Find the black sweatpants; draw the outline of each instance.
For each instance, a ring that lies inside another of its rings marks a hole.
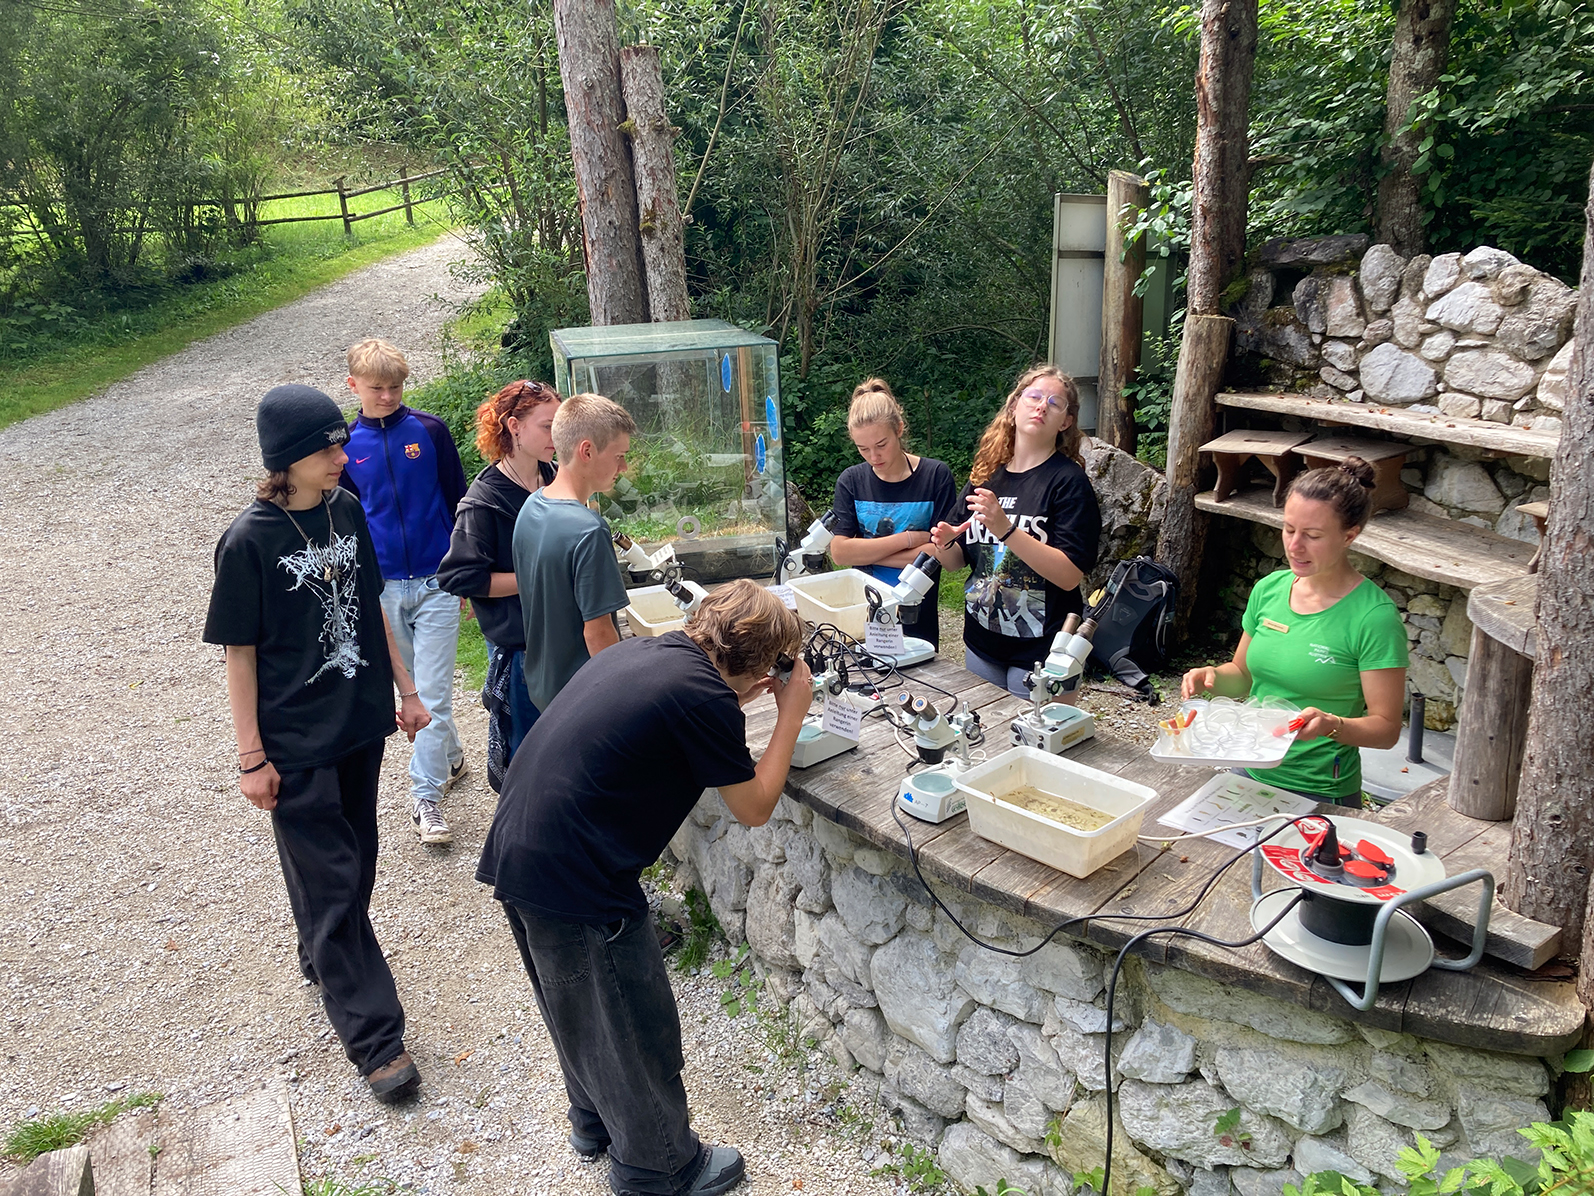
[[[598,1143],[609,1142],[611,1184],[618,1192],[673,1196],[686,1190],[701,1172],[708,1153],[691,1129],[681,1071],[684,1064],[679,1016],[658,939],[647,916],[602,926],[545,918],[505,903],[505,909],[543,1017],[555,1045],[570,1100],[569,1119],[577,1133]]]
[[[378,740],[324,767],[283,773],[271,821],[300,943],[301,969],[307,963],[321,985],[325,1010],[351,1062],[366,1076],[403,1052],[404,1015],[390,970],[369,921],[368,910],[375,879],[378,844],[376,811],[378,783],[385,741]]]

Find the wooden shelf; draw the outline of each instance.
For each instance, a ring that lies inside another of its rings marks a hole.
[[[1505,455],[1551,458],[1555,453],[1560,433],[1542,432],[1478,419],[1411,412],[1401,408],[1280,393],[1221,393],[1215,398],[1219,405],[1295,416],[1316,421],[1377,429],[1401,435],[1472,446]]]
[[[1372,519],[1351,548],[1412,575],[1470,591],[1474,586],[1526,576],[1535,547],[1471,525],[1406,510],[1384,511]],[[1197,495],[1195,502],[1200,510],[1282,528],[1283,509],[1273,507],[1269,491],[1253,490],[1234,494],[1221,504],[1210,491]]]

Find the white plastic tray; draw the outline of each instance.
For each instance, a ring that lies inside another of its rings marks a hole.
[[[684,628],[685,616],[663,585],[636,588],[628,593],[629,602],[626,608],[627,620],[634,635],[641,637],[653,637]]]
[[[976,835],[1083,880],[1134,846],[1147,806],[1157,797],[1155,790],[1032,747],[1013,747],[956,777],[957,788],[967,794],[970,827]],[[1001,796],[1026,785],[1115,816],[1112,821],[1094,831],[1084,832],[1063,825],[1001,800]]]
[[[864,641],[868,623],[868,612],[864,586],[872,586],[883,595],[891,588],[862,570],[848,569],[834,572],[808,575],[792,579],[789,583],[797,604],[797,612],[803,619],[816,624],[828,623],[857,640]]]
[[[1181,704],[1181,716],[1193,708],[1197,711],[1197,723],[1214,709],[1231,709],[1243,723],[1255,728],[1255,748],[1249,752],[1213,751],[1193,742],[1187,732],[1176,737],[1163,730],[1150,750],[1152,758],[1163,763],[1186,766],[1269,769],[1280,764],[1297,734],[1283,729],[1299,712],[1279,706],[1264,706],[1218,700],[1212,703],[1200,700]],[[1276,728],[1281,734],[1271,734]]]

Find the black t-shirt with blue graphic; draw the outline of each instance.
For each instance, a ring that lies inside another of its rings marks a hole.
[[[897,482],[882,481],[869,464],[862,462],[845,469],[837,480],[832,510],[836,516],[833,535],[866,539],[881,538],[905,531],[930,531],[938,521],[956,522],[957,489],[951,470],[940,460],[921,457],[907,479]],[[938,584],[903,622],[904,633],[939,645]],[[896,585],[901,569],[880,565],[858,567],[888,586]]]
[[[972,521],[960,541],[971,570],[965,589],[965,645],[988,659],[1009,667],[1027,668],[1044,659],[1067,614],[1083,610],[1080,589],[1064,590],[1041,577],[980,524]],[[1064,552],[1079,570],[1088,573],[1096,564],[1101,527],[1099,503],[1083,467],[1059,451],[1039,465],[1018,474],[1001,467],[982,486],[997,496],[1006,515],[1021,530]],[[956,522],[966,517],[966,500],[975,488],[971,483],[961,492]]]

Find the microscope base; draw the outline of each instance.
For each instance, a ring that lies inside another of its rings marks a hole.
[[[953,780],[954,770],[944,765],[925,769],[908,775],[899,786],[897,801],[902,810],[919,820],[938,824],[965,810],[967,803],[966,795],[956,789]]]
[[[810,767],[858,746],[856,741],[822,730],[818,717],[805,721],[800,731],[798,740],[793,751],[791,767],[799,769]]]
[[[1011,742],[1013,746],[1031,746],[1046,752],[1058,754],[1094,735],[1094,717],[1085,711],[1058,703],[1054,703],[1044,708],[1040,718],[1030,713],[1011,721]]]

